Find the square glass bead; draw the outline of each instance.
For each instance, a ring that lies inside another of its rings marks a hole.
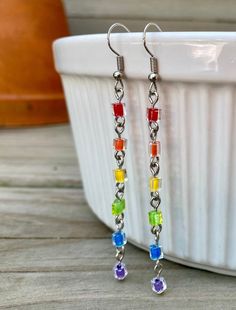
[[[123,183],[127,180],[126,169],[115,169],[114,171],[114,175],[116,183]]]
[[[161,187],[162,184],[160,183],[162,183],[160,178],[152,177],[151,177],[149,181],[150,188],[150,192],[154,192],[158,191]]]
[[[127,141],[126,139],[121,138],[117,138],[113,140],[113,145],[115,150],[118,151],[122,151],[126,149]]]
[[[166,291],[167,287],[167,285],[165,279],[162,277],[158,277],[158,276],[154,278],[151,281],[152,288],[153,292],[155,292],[157,294],[161,294]]]
[[[112,215],[119,215],[124,211],[125,207],[125,199],[115,199],[113,203],[112,204]]]
[[[149,217],[149,222],[151,226],[155,226],[162,225],[163,221],[162,212],[159,210],[153,210],[148,213]]]
[[[126,236],[124,232],[122,231],[117,231],[112,234],[112,242],[115,247],[120,247],[124,246],[127,242]]]
[[[155,142],[150,142],[149,145],[149,151],[151,156],[154,157],[159,156],[160,154],[160,141],[153,141]]]
[[[114,277],[118,280],[124,280],[128,274],[127,268],[126,267],[124,263],[120,262],[118,262],[118,264],[117,262],[113,268]]]
[[[155,260],[161,259],[163,258],[163,254],[162,247],[157,244],[151,244],[149,247],[149,253],[151,260],[157,261]]]
[[[116,117],[123,117],[125,114],[124,104],[119,102],[118,103],[114,103],[112,104],[113,108],[113,115]]]
[[[155,122],[161,119],[161,110],[157,108],[147,108],[147,120],[151,122]]]

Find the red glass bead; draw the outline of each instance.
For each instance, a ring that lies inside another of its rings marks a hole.
[[[115,103],[111,104],[113,105],[113,113],[115,117],[123,117],[124,115],[124,105],[121,103]]]
[[[147,117],[148,121],[152,121],[154,122],[159,120],[160,118],[160,110],[156,108],[148,108],[147,111]]]

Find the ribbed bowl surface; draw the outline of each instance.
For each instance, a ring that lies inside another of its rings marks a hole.
[[[159,86],[160,94],[160,105],[162,110],[160,131],[161,141],[161,151],[162,203],[161,203],[164,219],[161,241],[167,258],[184,264],[227,274],[236,275],[236,132],[236,91],[234,83],[222,77],[212,81],[209,75],[206,71],[206,79],[189,78],[182,81],[177,79],[162,81]],[[55,47],[57,68],[62,77],[68,107],[87,200],[94,213],[107,225],[114,228],[114,218],[111,213],[111,203],[114,197],[114,183],[112,171],[115,167],[113,156],[112,141],[115,136],[111,105],[114,100],[112,77],[106,77],[106,74],[88,75],[60,70],[58,63],[63,62],[63,57],[58,55],[66,42]],[[128,178],[126,185],[126,196],[127,206],[125,214],[125,230],[130,241],[143,248],[147,248],[153,238],[150,232],[147,215],[150,209],[149,204],[148,179],[149,175],[148,130],[146,116],[148,82],[143,78],[132,76],[132,68],[131,73],[125,84],[125,96],[127,125],[124,136],[128,139],[126,158]],[[115,62],[113,58],[113,71],[110,68],[111,76],[115,68]],[[148,57],[141,61],[148,61]]]

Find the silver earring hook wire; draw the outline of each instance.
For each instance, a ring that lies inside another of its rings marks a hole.
[[[143,43],[146,50],[150,55],[151,57],[155,57],[153,53],[148,49],[146,41],[146,33],[148,29],[150,26],[154,26],[159,32],[162,32],[162,30],[157,24],[153,23],[148,23],[145,27],[143,33]]]
[[[109,29],[107,35],[107,39],[108,45],[110,49],[113,53],[119,57],[120,56],[122,56],[119,53],[112,48],[110,40],[110,36],[111,34],[113,29],[117,27],[120,27],[124,29],[128,32],[130,32],[130,30],[124,25],[120,23],[114,23]]]

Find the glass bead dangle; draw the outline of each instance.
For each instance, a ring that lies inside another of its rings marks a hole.
[[[149,131],[149,144],[150,166],[149,164],[150,172],[149,184],[150,200],[150,207],[152,208],[148,213],[148,219],[151,226],[151,231],[154,235],[155,242],[149,246],[149,255],[151,260],[155,261],[154,271],[158,274],[151,281],[152,290],[157,294],[162,294],[167,288],[166,280],[161,276],[162,268],[163,270],[160,260],[164,257],[161,245],[159,243],[160,234],[162,229],[163,219],[162,213],[160,209],[161,200],[160,191],[162,184],[162,179],[159,177],[160,165],[161,144],[158,137],[161,115],[161,109],[155,106],[159,103],[159,95],[157,86],[157,82],[159,78],[158,65],[157,59],[147,47],[146,42],[146,31],[149,26],[154,26],[160,31],[160,27],[152,22],[145,27],[143,39],[144,41],[144,46],[146,50],[150,55],[150,62],[151,72],[148,77],[150,83],[148,95],[149,103],[147,108],[146,115]]]
[[[157,294],[161,294],[167,289],[167,285],[165,280],[164,277],[156,277],[152,279],[151,282],[153,292]]]
[[[124,280],[126,277],[128,273],[128,272],[124,263],[120,262],[118,262],[118,264],[117,262],[113,268],[114,277],[118,280],[121,281],[119,280]]]
[[[122,101],[124,94],[124,87],[123,83],[124,71],[124,58],[111,47],[110,39],[110,35],[113,28],[118,26],[123,28],[129,32],[128,28],[119,23],[115,23],[109,28],[107,36],[108,45],[112,52],[116,54],[117,66],[117,70],[112,74],[115,81],[114,86],[114,94],[117,102],[112,103],[112,112],[114,119],[116,137],[113,140],[114,156],[116,163],[116,167],[113,171],[115,184],[115,197],[110,210],[115,217],[115,223],[116,229],[112,236],[112,243],[116,249],[116,258],[117,262],[113,268],[114,278],[120,281],[125,279],[128,273],[127,269],[124,263],[122,262],[125,254],[125,246],[127,242],[126,236],[123,230],[124,226],[124,213],[126,205],[124,196],[125,188],[125,183],[127,180],[127,175],[126,170],[124,167],[124,161],[126,153],[127,141],[122,135],[125,129],[125,115],[126,117],[125,105]]]

